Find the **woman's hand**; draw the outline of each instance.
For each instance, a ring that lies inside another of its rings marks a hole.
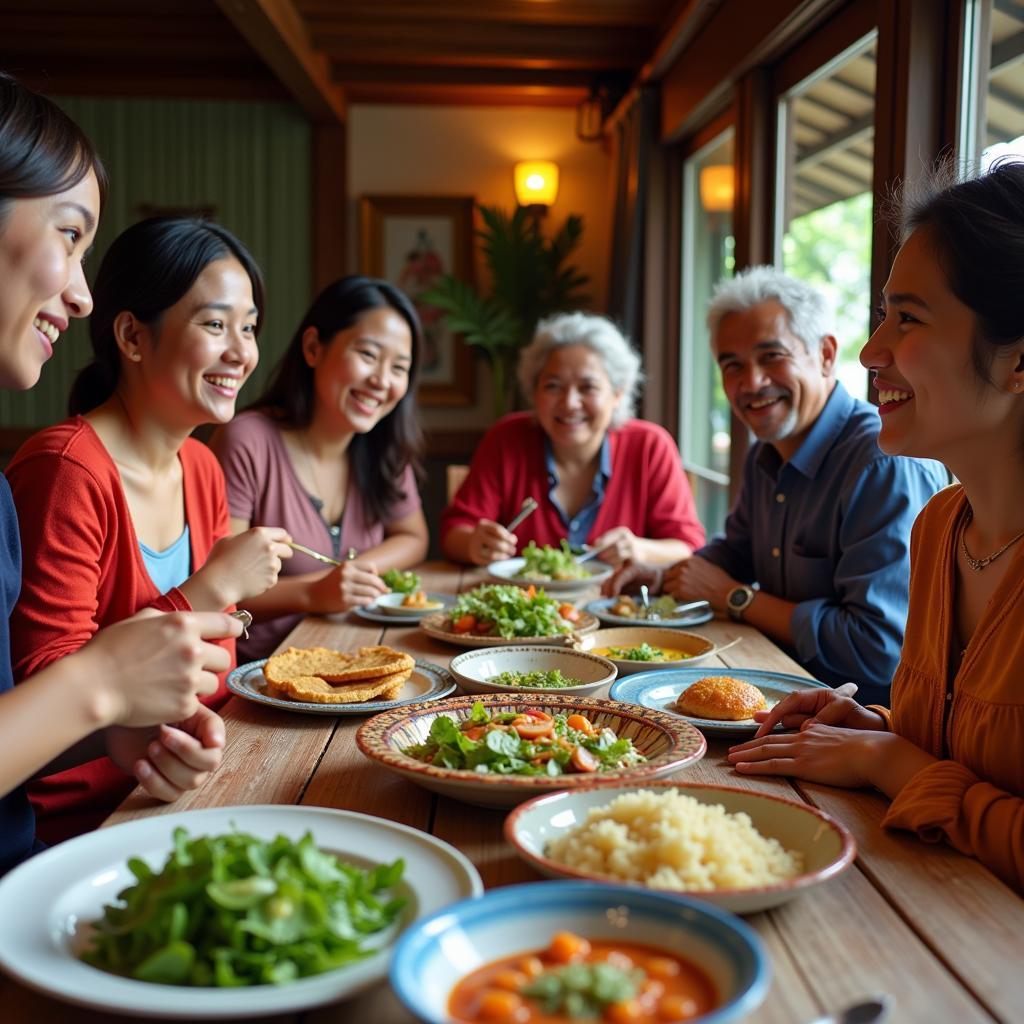
[[[741,773],[791,776],[826,785],[853,788],[875,784],[878,762],[885,748],[894,741],[908,742],[889,732],[870,732],[813,723],[796,733],[775,733],[731,747],[726,758]]]
[[[147,608],[132,617],[104,629],[70,658],[82,662],[81,678],[95,686],[97,723],[137,727],[189,719],[199,709],[198,696],[213,694],[219,685],[218,674],[231,668],[230,653],[210,640],[239,636],[243,626],[238,620],[222,612],[164,613]]]
[[[262,526],[251,528],[239,534],[223,538],[215,544],[205,564],[192,578],[217,595],[219,607],[227,607],[248,598],[262,594],[277,582],[283,559],[290,558],[293,552],[287,543],[292,538],[283,528]]]
[[[760,723],[754,738],[756,740],[767,735],[780,723],[787,730],[804,730],[815,724],[827,725],[859,730],[884,731],[887,726],[882,716],[865,708],[851,698],[856,691],[856,684],[843,684],[835,689],[816,688],[797,691],[790,694],[768,711],[755,712],[754,719]]]
[[[310,597],[311,611],[324,614],[346,611],[354,607],[369,605],[389,589],[378,574],[376,564],[347,561],[311,584]]]
[[[192,716],[173,725],[161,725],[156,730],[113,727],[106,731],[106,743],[109,756],[123,770],[133,773],[147,793],[154,798],[167,802],[175,800],[187,790],[199,788],[221,762],[225,740],[224,722],[216,713],[200,705]]]
[[[598,549],[599,553],[596,557],[601,561],[619,568],[628,561],[636,561],[639,553],[638,548],[639,539],[628,527],[620,526],[604,533],[593,542],[592,547]]]
[[[476,565],[486,565],[492,562],[514,557],[516,553],[517,538],[500,524],[489,519],[481,519],[477,523],[468,539],[468,550],[469,560]]]

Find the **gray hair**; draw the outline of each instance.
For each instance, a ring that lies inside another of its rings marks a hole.
[[[611,428],[621,427],[634,416],[638,389],[643,381],[640,356],[614,324],[605,317],[576,312],[556,315],[543,320],[538,324],[532,341],[520,354],[518,366],[518,381],[524,397],[530,399],[535,391],[540,375],[552,352],[557,349],[577,345],[584,345],[600,358],[613,389],[622,392],[610,423]]]
[[[784,307],[788,315],[790,329],[803,343],[808,352],[821,343],[822,338],[833,333],[833,314],[827,297],[813,286],[789,276],[771,266],[762,265],[748,268],[734,277],[721,280],[717,285],[707,311],[707,324],[711,339],[715,338],[722,319],[732,313],[743,313],[764,302],[775,301]]]

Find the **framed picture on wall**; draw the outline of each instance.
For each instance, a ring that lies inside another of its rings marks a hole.
[[[473,197],[363,196],[361,202],[361,272],[393,283],[408,295],[416,307],[424,328],[424,349],[421,360],[420,399],[424,405],[470,405],[474,399],[475,367],[471,350],[445,327],[443,312],[419,299],[441,276],[448,273],[468,283],[473,283],[474,203]]]

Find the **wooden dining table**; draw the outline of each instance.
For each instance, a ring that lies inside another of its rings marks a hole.
[[[725,762],[726,741],[711,739],[704,759],[678,772],[678,780],[741,787],[810,804],[842,821],[857,841],[857,860],[846,872],[776,908],[746,917],[766,947],[774,973],[766,1001],[746,1019],[753,1024],[800,1024],[880,993],[889,996],[892,1021],[928,1024],[1024,1021],[1024,901],[980,864],[943,844],[926,844],[907,833],[880,828],[887,802],[877,791],[836,789],[778,778],[740,776]],[[463,851],[478,869],[487,889],[540,878],[501,837],[505,811],[483,809],[432,793],[364,758],[354,740],[363,718],[292,713],[235,697],[226,706],[227,742],[222,766],[202,787],[170,805],[156,804],[138,790],[106,821],[106,826],[172,811],[232,805],[285,804],[339,808],[376,815],[429,832]],[[351,615],[305,618],[285,644],[345,649],[382,642],[444,667],[460,649],[429,637],[416,627],[381,625]],[[415,1019],[382,983],[352,1000],[267,1019],[305,1024],[408,1024]],[[720,645],[741,637],[741,641],[717,658],[718,667],[757,668],[805,676],[801,667],[753,627],[729,621],[711,621],[696,629]],[[124,1018],[70,1006],[4,978],[0,984],[0,1020],[7,1024],[83,1024]],[[483,571],[430,562],[419,569],[426,590],[453,594],[482,581]]]

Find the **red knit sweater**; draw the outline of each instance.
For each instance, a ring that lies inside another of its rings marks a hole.
[[[84,645],[99,629],[123,620],[146,606],[165,611],[190,609],[189,603],[177,587],[161,596],[145,569],[129,508],[116,466],[93,428],[80,416],[34,434],[18,452],[6,471],[18,512],[23,552],[22,593],[11,619],[12,657],[15,680],[21,681]],[[40,837],[50,843],[96,827],[132,789],[135,781],[104,757],[37,781],[29,787]],[[186,518],[190,532],[192,572],[203,565],[214,543],[230,531],[223,476],[215,458],[203,444],[188,438],[180,451]],[[217,694],[203,702],[217,709],[227,696],[223,678]],[[234,661],[234,640],[223,641]]]

